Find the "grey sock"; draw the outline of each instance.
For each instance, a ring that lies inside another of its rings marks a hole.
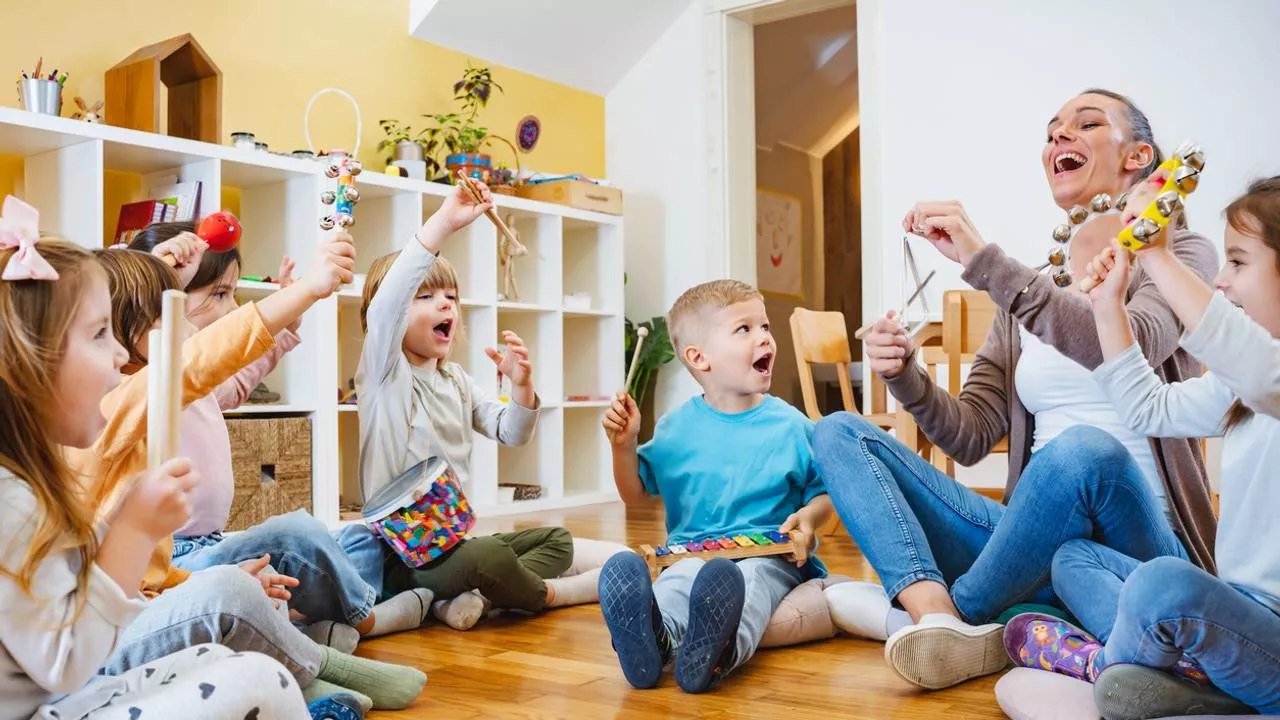
[[[374,637],[418,628],[428,619],[434,595],[431,590],[423,588],[415,588],[403,592],[373,607],[372,612],[374,619],[374,626],[366,636]]]
[[[432,604],[432,613],[440,620],[453,629],[463,631],[471,629],[489,610],[491,606],[488,600],[477,591],[473,590],[448,600],[437,601]]]
[[[552,588],[552,598],[547,607],[560,607],[588,603],[599,602],[598,584],[601,569],[597,567],[577,575],[550,579],[543,581]]]
[[[359,632],[352,626],[327,620],[321,620],[302,628],[304,634],[318,644],[332,648],[347,655],[354,652],[360,640]]]

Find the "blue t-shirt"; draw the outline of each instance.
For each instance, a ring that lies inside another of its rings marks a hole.
[[[669,543],[674,544],[776,530],[790,515],[827,490],[816,472],[811,450],[813,422],[792,406],[768,394],[759,406],[738,414],[724,414],[709,406],[701,395],[691,399],[659,421],[653,439],[639,448],[639,475],[647,493],[663,497]],[[815,556],[805,567],[818,578],[826,575],[826,568]]]

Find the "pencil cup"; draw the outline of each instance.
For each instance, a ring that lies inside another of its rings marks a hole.
[[[56,116],[60,116],[62,100],[61,93],[61,86],[57,81],[37,78],[25,78],[21,81],[24,107],[29,111]]]

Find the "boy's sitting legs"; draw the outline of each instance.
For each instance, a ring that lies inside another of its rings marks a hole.
[[[736,562],[720,558],[705,562],[699,558],[684,559],[665,570],[656,583],[650,587],[647,567],[638,556],[623,554],[611,558],[602,573],[600,588],[602,608],[626,677],[637,688],[655,687],[662,668],[674,660],[677,682],[686,692],[707,691],[754,654],[773,613],[784,596],[804,579],[805,573],[781,558],[752,558]]]

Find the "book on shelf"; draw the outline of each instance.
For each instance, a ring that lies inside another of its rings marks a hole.
[[[140,201],[122,205],[114,235],[114,242],[118,244],[128,244],[142,230],[152,223],[194,220],[202,186],[200,182],[174,183],[153,189],[154,197]]]

